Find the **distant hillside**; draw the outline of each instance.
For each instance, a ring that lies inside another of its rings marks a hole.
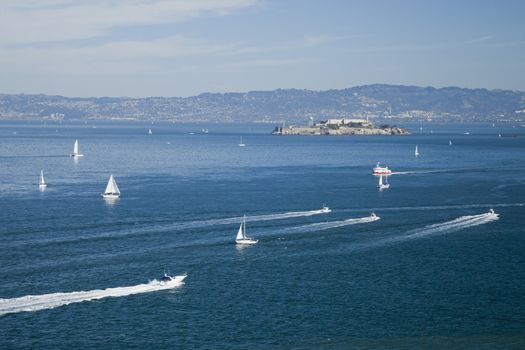
[[[188,98],[172,97],[123,98],[73,98],[60,96],[38,95],[12,95],[0,94],[0,118],[5,119],[29,118],[34,119],[107,119],[130,118],[144,120],[168,120],[184,122],[212,121],[267,122],[303,122],[311,117],[315,120],[341,117],[362,118],[366,117],[383,119],[390,118],[413,120],[436,119],[448,121],[523,120],[525,116],[525,92],[503,90],[467,89],[454,87],[440,88],[374,84],[338,90],[317,91],[290,89],[280,89],[272,91],[254,91],[243,93],[205,93]]]

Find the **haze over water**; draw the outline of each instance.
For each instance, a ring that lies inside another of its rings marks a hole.
[[[410,125],[411,136],[327,137],[271,136],[272,125],[164,124],[91,122],[87,124],[20,122],[0,122],[0,346],[4,348],[116,348],[189,349],[304,348],[313,349],[359,347],[497,348],[524,347],[525,311],[523,293],[525,289],[523,217],[525,206],[523,150],[525,146],[525,129],[519,125],[461,124],[446,126],[436,124]],[[159,278],[165,270],[176,275],[188,273],[185,283],[169,291],[147,282]],[[378,160],[398,173],[389,177],[390,188],[379,193],[372,169]],[[255,246],[237,248],[234,239],[243,213],[247,215],[247,234],[260,240]],[[111,203],[100,197],[112,173],[123,195]],[[77,138],[84,157],[75,161],[69,155]],[[38,175],[43,168],[49,187],[41,193],[38,188]],[[326,215],[318,210],[325,204],[334,210]],[[499,214],[499,218],[485,216],[491,207]],[[376,222],[368,219],[372,211],[382,218]],[[247,147],[237,147],[241,135]],[[418,145],[420,156],[414,157],[414,146]]]

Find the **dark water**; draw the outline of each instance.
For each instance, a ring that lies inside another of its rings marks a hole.
[[[405,137],[281,137],[268,135],[272,125],[206,125],[210,134],[201,134],[199,125],[111,123],[67,124],[4,123],[0,124],[0,314],[0,348],[252,349],[431,348],[525,348],[525,233],[523,227],[525,208],[525,128],[515,125],[426,125],[421,133],[418,125],[410,125],[415,134]],[[169,270],[172,274],[188,273],[185,284],[172,290],[137,294],[141,285]],[[73,294],[53,294],[96,290],[126,286],[125,295],[58,306]],[[389,177],[391,188],[380,193],[371,170],[378,160],[400,173]],[[257,245],[239,249],[233,242],[242,214],[248,215],[247,234],[260,240]],[[100,197],[110,174],[115,176],[123,195],[118,201],[108,203]],[[22,312],[15,298],[42,295],[36,311]],[[77,137],[84,157],[76,161],[68,156]],[[41,193],[37,186],[40,169],[44,170],[49,187]],[[365,218],[374,210],[382,220],[371,222]],[[491,207],[500,215],[498,220],[484,215]],[[324,203],[334,210],[328,214],[317,214]],[[420,157],[414,158],[414,145],[419,145]],[[247,147],[237,147],[241,134]],[[155,134],[146,135],[150,126]]]

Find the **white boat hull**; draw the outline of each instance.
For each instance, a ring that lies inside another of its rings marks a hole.
[[[108,194],[104,193],[100,195],[104,198],[115,199],[120,197],[120,195],[118,194]]]
[[[258,243],[258,240],[247,238],[243,238],[245,239],[236,239],[236,244],[240,244],[251,245]]]
[[[85,155],[81,154],[72,154],[71,157],[82,157]]]
[[[391,186],[388,184],[385,184],[378,186],[380,191],[381,190],[387,189]]]
[[[46,188],[47,186],[47,184],[39,184],[39,188],[42,189]]]
[[[172,286],[177,286],[182,282],[183,282],[187,275],[180,275],[173,277],[173,279],[169,281],[162,281],[158,282],[162,285],[167,286],[174,285]]]

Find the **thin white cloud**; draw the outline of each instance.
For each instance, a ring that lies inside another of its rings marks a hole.
[[[111,74],[126,73],[131,74],[137,71],[152,70],[159,69],[163,60],[171,60],[190,57],[202,57],[223,54],[237,49],[242,43],[216,43],[192,39],[182,36],[175,36],[151,41],[130,41],[114,42],[91,47],[26,47],[5,49],[0,57],[0,71],[25,73],[34,71],[40,74],[45,72],[50,73],[86,74],[93,72]]]
[[[253,6],[258,0],[135,0],[123,1],[101,0],[78,0],[74,1],[56,0],[5,0],[0,3],[0,45],[25,44],[47,42],[56,42],[92,38],[107,35],[112,29],[133,26],[176,23],[195,17],[207,15],[225,15],[237,10]]]
[[[494,37],[492,36],[482,36],[484,37],[475,38],[467,41],[466,43],[469,44],[475,44],[485,42],[490,40]]]

